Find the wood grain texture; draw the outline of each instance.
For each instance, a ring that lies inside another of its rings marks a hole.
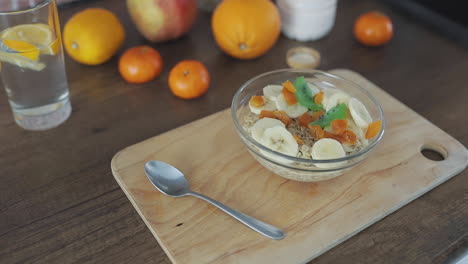
[[[127,34],[124,46],[112,60],[98,67],[82,66],[66,56],[66,64],[73,108],[71,118],[59,128],[43,132],[30,132],[22,130],[15,124],[4,91],[0,87],[0,263],[60,263],[114,263],[171,263],[112,176],[109,164],[115,153],[123,148],[229,107],[233,94],[245,80],[264,72],[287,67],[284,56],[289,48],[303,45],[317,49],[322,55],[321,69],[348,68],[360,73],[468,147],[468,125],[466,121],[468,90],[468,50],[458,43],[444,37],[416,19],[377,0],[339,0],[335,26],[328,36],[318,41],[301,43],[281,37],[273,49],[264,56],[255,60],[241,61],[229,57],[217,48],[210,30],[210,13],[201,13],[194,27],[188,35],[178,40],[159,44],[148,43],[139,34],[130,20],[123,1],[107,0],[81,0],[59,9],[62,26],[76,12],[92,7],[102,7],[114,12],[121,20]],[[453,251],[451,246],[461,241],[461,247],[468,247],[463,238],[468,236],[468,169],[460,174],[312,261],[313,264],[342,263],[429,263]],[[143,44],[152,46],[160,52],[165,64],[161,77],[149,83],[140,85],[128,85],[120,77],[117,69],[118,57],[129,47]],[[183,59],[195,59],[203,61],[212,75],[212,81],[208,94],[196,100],[185,101],[174,98],[167,87],[167,77],[171,67]],[[392,19],[395,27],[395,35],[389,44],[380,48],[367,48],[356,42],[352,35],[352,26],[358,15],[371,10],[383,11]]]
[[[170,258],[175,263],[301,263],[314,258],[418,197],[463,170],[468,162],[468,152],[463,145],[401,103],[355,73],[345,70],[331,71],[357,83],[372,93],[382,105],[387,121],[385,137],[368,160],[343,176],[332,180],[316,183],[303,183],[286,180],[266,170],[250,156],[234,131],[229,110],[223,111],[124,149],[114,156],[112,167],[115,178]],[[144,163],[153,159],[165,161],[181,169],[187,176],[194,190],[201,192],[248,214],[282,228],[287,232],[287,237],[279,242],[259,235],[213,207],[192,197],[176,198],[165,196],[154,188],[144,174]],[[440,150],[447,158],[443,161],[430,161],[419,152],[425,146]]]

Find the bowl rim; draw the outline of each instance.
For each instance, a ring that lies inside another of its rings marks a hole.
[[[293,162],[308,163],[332,163],[346,161],[362,156],[370,151],[379,143],[383,136],[386,125],[386,122],[383,110],[380,104],[374,96],[368,91],[353,81],[344,78],[321,70],[305,69],[280,69],[263,73],[250,79],[241,86],[234,95],[231,105],[231,116],[237,131],[253,145],[262,150],[282,158]],[[364,148],[355,153],[341,158],[321,160],[307,159],[290,156],[273,150],[265,146],[254,139],[251,136],[242,126],[239,121],[236,114],[238,109],[236,105],[240,98],[241,92],[247,89],[251,84],[257,80],[267,76],[286,72],[299,73],[306,73],[319,74],[346,82],[353,86],[365,94],[375,105],[379,111],[380,119],[382,122],[382,126],[375,140]],[[256,151],[253,151],[257,154],[270,161],[275,162]],[[285,164],[278,164],[283,166]]]

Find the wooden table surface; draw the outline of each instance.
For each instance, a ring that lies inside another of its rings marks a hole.
[[[166,66],[158,79],[143,85],[129,85],[120,78],[117,68],[117,57],[98,67],[80,65],[66,57],[67,69],[72,98],[73,110],[71,118],[62,126],[46,132],[29,132],[21,129],[14,123],[4,91],[0,92],[0,263],[169,263],[168,259],[113,178],[110,168],[110,160],[116,152],[125,147],[228,107],[235,92],[244,81],[262,72],[286,67],[284,56],[289,48],[304,44],[281,38],[274,48],[264,57],[250,61],[240,61],[223,54],[216,45],[210,30],[210,15],[203,12],[189,35],[177,41],[154,45],[161,53]],[[328,36],[318,41],[305,44],[320,51],[323,59],[321,69],[346,68],[359,72],[463,143],[468,146],[467,100],[468,96],[468,50],[459,44],[441,35],[409,16],[378,1],[370,0],[344,0],[339,2],[336,25]],[[455,249],[468,246],[468,170],[460,174],[311,262],[316,263],[416,263],[443,262]],[[205,63],[211,72],[212,82],[209,92],[199,100],[186,101],[175,98],[166,86],[169,68],[182,59],[197,59]],[[382,48],[367,48],[360,45],[352,38],[352,26],[356,17],[363,12],[375,9],[383,11],[393,19],[396,34],[390,44]],[[105,7],[115,12],[121,19],[127,31],[126,48],[147,42],[137,33],[128,16],[124,1],[102,0],[77,3],[60,8],[62,24],[76,12],[89,7]]]

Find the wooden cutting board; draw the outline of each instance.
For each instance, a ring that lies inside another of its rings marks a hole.
[[[460,172],[467,166],[468,152],[462,144],[356,73],[346,70],[334,70],[333,73],[354,81],[369,90],[382,105],[388,124],[384,137],[368,159],[345,175],[328,181],[316,183],[304,183],[287,180],[266,170],[250,156],[235,132],[228,109],[124,149],[115,155],[112,161],[112,170],[116,180],[173,263],[303,263],[316,257],[391,213]],[[167,162],[174,165],[186,174],[193,190],[207,195],[240,211],[281,228],[287,232],[287,237],[279,241],[269,239],[253,231],[204,201],[192,197],[174,198],[163,195],[151,185],[144,174],[144,163],[153,159]],[[444,161],[433,161],[426,158],[419,152],[423,148],[436,149],[446,157]]]

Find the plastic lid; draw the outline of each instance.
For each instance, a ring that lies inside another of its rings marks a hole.
[[[313,69],[317,68],[320,64],[321,57],[319,52],[314,49],[306,47],[297,47],[289,50],[286,57],[287,63],[291,68],[302,69]]]

